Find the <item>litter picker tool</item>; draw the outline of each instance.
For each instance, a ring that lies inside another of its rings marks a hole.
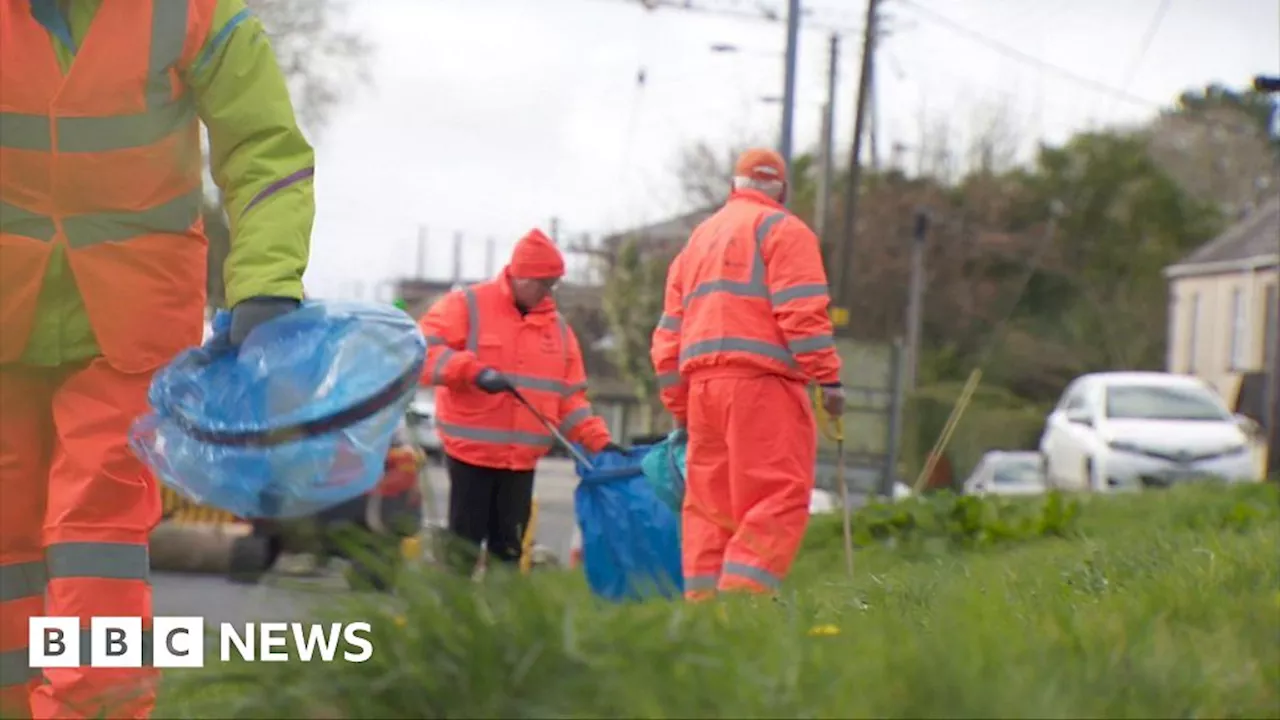
[[[515,388],[511,388],[509,391],[519,403],[532,413],[535,417],[568,452],[580,463],[589,470],[595,469],[592,463],[558,430],[556,426],[539,411]]]
[[[814,396],[819,425],[824,436],[836,443],[837,453],[837,482],[840,495],[843,519],[843,537],[847,572],[851,579],[854,575],[854,554],[852,537],[850,503],[848,488],[845,472],[845,450],[844,446],[845,436],[843,416],[833,418],[827,411],[823,401],[822,389],[818,386],[814,386]]]

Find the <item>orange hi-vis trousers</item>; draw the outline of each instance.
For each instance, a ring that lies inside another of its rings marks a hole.
[[[816,423],[803,383],[774,375],[726,376],[719,370],[716,375],[696,374],[690,381],[687,428],[688,438],[686,491],[682,514],[683,568],[687,600],[708,599],[718,591],[774,592],[788,573],[808,525],[817,453]]]
[[[93,616],[142,617],[143,630],[151,630],[152,592],[149,580],[148,537],[161,518],[161,502],[157,482],[127,446],[127,433],[134,419],[144,413],[151,374],[123,374],[98,358],[90,363],[61,368],[0,367],[0,716],[46,718],[148,718],[154,703],[157,674],[153,668],[50,668],[42,671],[28,668],[28,618],[32,616],[78,616],[82,622],[81,664],[88,666],[88,629]],[[151,653],[144,644],[144,665]]]

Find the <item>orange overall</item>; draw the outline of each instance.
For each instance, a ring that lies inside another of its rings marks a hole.
[[[87,629],[93,616],[141,616],[145,631],[151,626],[148,540],[162,513],[157,483],[127,446],[129,424],[144,411],[151,373],[183,349],[201,342],[207,246],[200,221],[202,168],[197,114],[181,80],[207,34],[215,0],[137,0],[103,3],[69,74],[63,74],[45,28],[31,14],[28,3],[6,0],[0,7],[0,69],[5,70],[0,105],[0,373],[0,714],[38,717],[146,717],[154,703],[154,668],[78,668],[31,670],[27,661],[29,616],[79,616],[83,629],[82,658],[87,657]],[[55,245],[64,249],[102,354],[95,358],[44,368],[21,364]]]
[[[687,486],[682,515],[683,568],[688,599],[708,598],[718,590],[774,591],[789,571],[807,525],[816,461],[816,424],[805,390],[808,382],[838,383],[840,362],[834,346],[825,275],[816,237],[803,223],[762,192],[736,190],[724,208],[699,226],[669,268],[663,316],[654,332],[651,353],[665,406],[688,432]]]

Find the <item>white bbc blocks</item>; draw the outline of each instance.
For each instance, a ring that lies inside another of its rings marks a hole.
[[[93,617],[87,634],[82,632],[78,617],[32,617],[29,624],[29,666],[33,668],[60,668],[81,666],[86,654],[81,642],[88,640],[88,665],[96,667],[143,667],[146,647],[150,643],[151,664],[157,667],[202,667],[204,663],[204,620],[199,617],[154,617],[150,638],[144,633],[141,617]]]

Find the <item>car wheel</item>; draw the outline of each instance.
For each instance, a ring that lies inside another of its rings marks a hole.
[[[1097,487],[1094,482],[1094,464],[1092,458],[1087,458],[1084,463],[1083,468],[1083,490],[1086,492],[1093,492]]]

